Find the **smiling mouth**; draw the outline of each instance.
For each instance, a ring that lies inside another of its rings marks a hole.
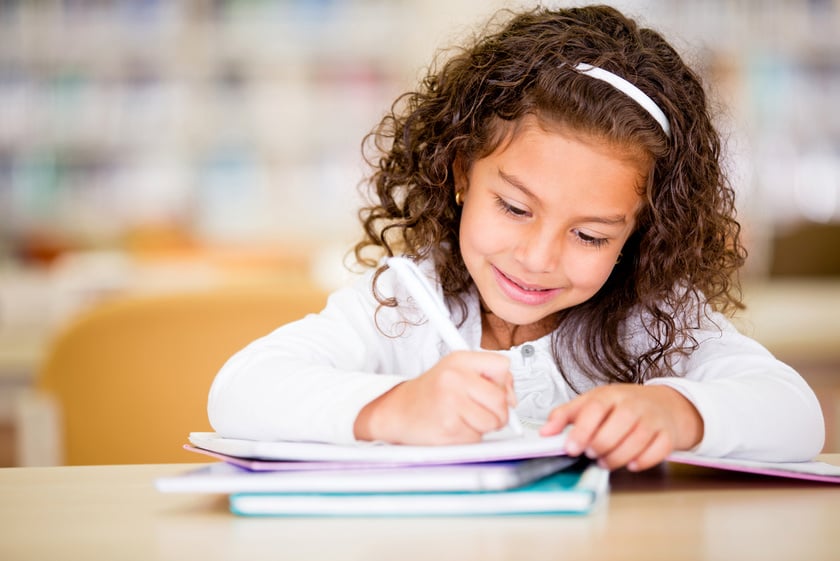
[[[502,294],[512,302],[520,305],[529,306],[543,306],[548,304],[561,293],[562,288],[546,288],[541,286],[529,284],[509,276],[494,266],[493,265],[492,270],[496,278],[497,285]]]
[[[533,285],[529,285],[517,279],[506,274],[500,270],[496,269],[497,273],[506,279],[510,283],[514,285],[524,292],[542,293],[549,292],[556,290],[557,289],[551,288],[545,288]]]

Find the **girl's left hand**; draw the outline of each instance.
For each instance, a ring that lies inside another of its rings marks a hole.
[[[591,458],[597,458],[600,465],[610,470],[625,466],[632,471],[646,469],[663,461],[672,451],[690,449],[700,442],[703,432],[703,421],[696,409],[682,394],[667,386],[643,386],[631,384],[613,384],[595,388],[554,409],[539,433],[544,436],[557,434],[570,424],[574,425],[569,432],[566,443],[566,452],[573,457],[584,453]]]

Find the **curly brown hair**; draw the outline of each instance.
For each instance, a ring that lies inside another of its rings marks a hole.
[[[663,37],[606,5],[554,10],[541,8],[509,16],[446,60],[439,69],[432,66],[416,91],[403,94],[365,141],[363,151],[373,170],[368,182],[374,202],[359,212],[365,236],[355,247],[356,258],[365,265],[376,266],[369,249],[390,255],[401,252],[416,259],[433,258],[446,298],[466,312],[463,294],[473,286],[459,251],[460,206],[456,205],[453,166],[468,170],[475,161],[493,152],[511,129],[526,115],[601,139],[652,161],[636,229],[623,248],[623,257],[599,292],[588,301],[558,313],[553,337],[554,359],[566,379],[560,351],[562,341],[578,367],[593,381],[640,383],[648,378],[671,374],[670,361],[697,348],[689,330],[700,325],[711,309],[727,313],[742,306],[736,272],[747,256],[739,239],[740,227],[735,218],[734,196],[721,165],[721,139],[713,124],[702,82]],[[611,85],[574,71],[577,63],[589,63],[626,78],[653,99],[668,116],[671,138],[641,106]],[[647,349],[628,349],[627,319],[640,314],[651,343]]]

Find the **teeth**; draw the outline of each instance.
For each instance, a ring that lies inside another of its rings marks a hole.
[[[530,292],[544,292],[552,289],[545,288],[547,289],[539,288],[529,288],[521,285],[513,280],[513,279],[502,273],[512,284],[514,284],[523,291]]]
[[[534,288],[528,288],[518,284],[519,283],[513,283],[515,284],[521,289],[524,291],[531,292],[541,292],[549,290],[550,289]]]

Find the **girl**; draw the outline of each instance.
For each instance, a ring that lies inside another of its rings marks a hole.
[[[539,9],[513,16],[502,28],[479,39],[427,76],[418,90],[404,95],[371,135],[376,156],[370,181],[375,201],[361,212],[365,237],[356,247],[356,259],[372,268],[357,284],[333,293],[325,309],[257,340],[229,360],[212,384],[208,410],[213,428],[224,436],[264,440],[291,439],[344,443],[361,440],[417,444],[471,443],[506,424],[510,405],[525,423],[537,424],[542,435],[556,434],[569,425],[567,453],[589,455],[608,468],[644,469],[658,463],[674,450],[768,461],[807,460],[820,451],[825,433],[818,401],[801,377],[755,342],[738,333],[723,315],[741,306],[735,274],[745,257],[733,206],[734,195],[721,170],[721,142],[711,122],[701,82],[661,36],[606,6],[561,10]],[[379,256],[400,253],[417,261],[439,288],[463,337],[477,350],[450,353]]]

